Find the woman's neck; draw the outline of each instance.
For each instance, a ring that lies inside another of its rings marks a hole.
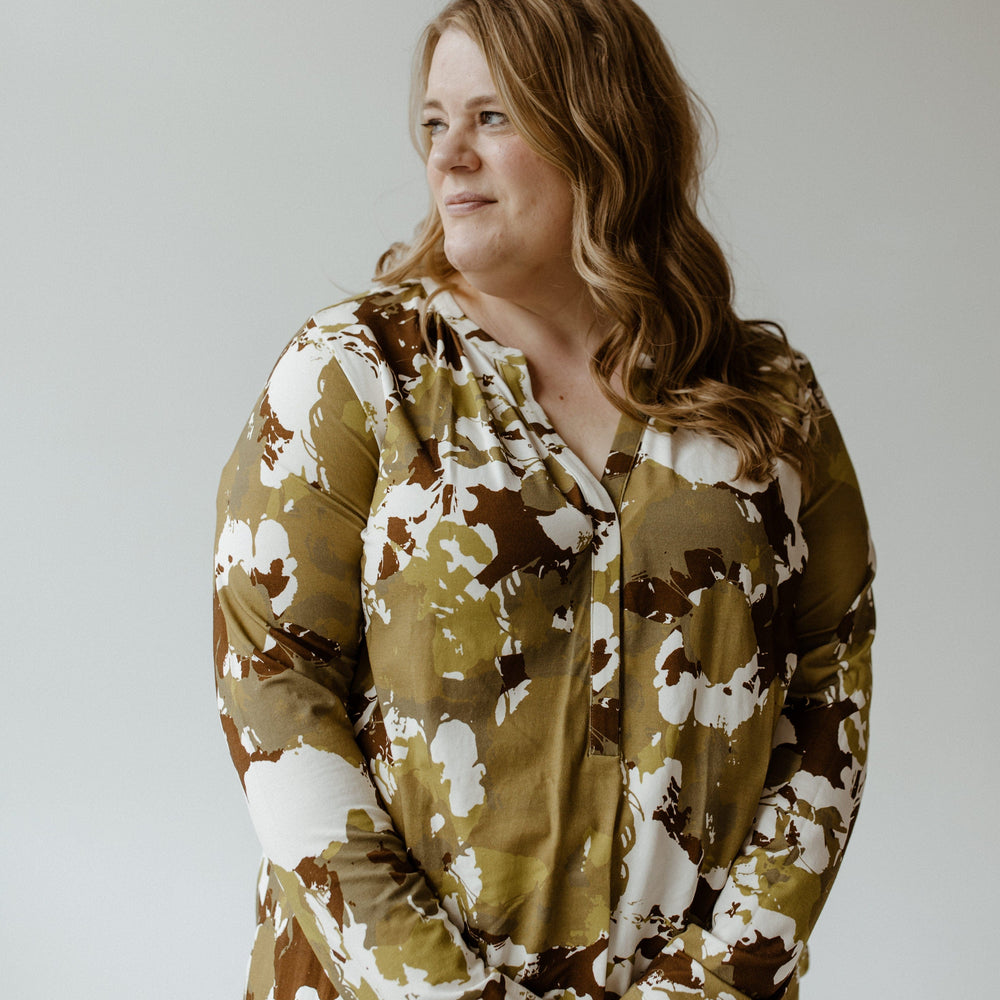
[[[581,281],[577,286],[566,289],[532,289],[516,296],[491,294],[474,286],[459,274],[454,295],[467,317],[501,344],[521,351],[528,358],[539,355],[589,358],[600,344],[605,328],[600,320],[587,286]]]
[[[557,298],[551,295],[531,301],[489,295],[460,279],[455,296],[466,316],[502,345],[519,350],[526,358],[534,399],[545,412],[552,426],[597,480],[601,478],[622,415],[609,399],[592,371],[591,360],[604,335],[607,325],[601,323],[586,286],[577,294]],[[615,376],[611,384],[620,392]]]

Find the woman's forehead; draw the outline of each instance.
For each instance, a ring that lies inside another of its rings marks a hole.
[[[449,28],[440,37],[434,49],[426,81],[426,96],[429,100],[435,96],[435,91],[447,89],[466,88],[479,91],[478,97],[493,96],[496,89],[486,60],[478,45],[469,35],[457,28]]]

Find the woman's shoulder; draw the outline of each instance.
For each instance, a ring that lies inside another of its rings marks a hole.
[[[427,289],[422,282],[414,281],[396,285],[376,285],[363,292],[353,295],[315,312],[303,327],[303,331],[319,329],[328,335],[346,329],[350,335],[366,328],[377,335],[389,327],[398,327],[419,320],[421,310],[428,297]]]
[[[308,350],[327,355],[341,366],[349,376],[355,371],[362,378],[366,368],[372,376],[381,377],[387,367],[401,378],[412,377],[418,364],[416,356],[426,350],[422,319],[430,295],[423,282],[414,281],[398,285],[379,285],[320,310],[309,318],[289,345],[289,349]]]
[[[420,314],[426,294],[423,286],[416,282],[398,286],[378,286],[314,312],[285,346],[269,379],[333,363],[353,371],[360,364],[369,368],[374,375],[403,347],[418,348],[420,339]]]
[[[269,375],[264,395],[276,411],[292,411],[300,424],[317,405],[332,410],[359,400],[377,434],[383,426],[388,412],[396,403],[401,382],[417,373],[416,354],[421,350],[420,313],[427,294],[423,286],[416,282],[398,286],[378,286],[314,312],[286,345]]]
[[[790,425],[798,425],[799,435],[807,439],[809,425],[828,408],[810,358],[796,346],[790,343],[782,327],[774,323],[757,322],[747,332],[746,344],[752,373],[751,384],[766,396],[771,407]]]

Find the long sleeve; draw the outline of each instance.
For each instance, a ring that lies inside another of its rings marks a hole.
[[[369,778],[348,704],[362,692],[366,666],[359,579],[364,531],[378,471],[377,406],[362,400],[336,358],[336,330],[308,325],[283,353],[221,479],[216,560],[216,675],[222,723],[273,878],[323,970],[345,998],[534,998],[534,994],[484,965],[439,904],[386,813]],[[367,379],[370,393],[386,392],[375,372]]]
[[[775,734],[766,780],[753,827],[703,927],[693,922],[670,943],[622,1000],[646,998],[736,1000],[793,996],[796,964],[835,877],[856,816],[864,780],[870,688],[870,649],[875,622],[870,588],[874,564],[862,502],[853,471],[834,419],[827,409],[822,416],[814,483],[798,519],[807,554],[795,600],[794,621],[797,663]]]

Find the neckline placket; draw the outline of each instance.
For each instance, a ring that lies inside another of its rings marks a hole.
[[[544,451],[575,484],[593,529],[589,545],[590,567],[589,635],[590,701],[587,748],[588,757],[620,757],[623,631],[622,543],[619,510],[640,443],[644,424],[627,414],[622,414],[602,477],[598,479],[555,430],[543,408],[534,398],[526,360],[521,352],[498,345],[495,366],[510,395],[509,401],[530,431],[545,427],[545,434],[533,433],[539,449]]]
[[[589,636],[590,700],[587,751],[588,757],[620,757],[621,737],[623,580],[622,543],[619,512],[646,424],[627,414],[622,413],[602,477],[598,479],[555,430],[551,420],[534,397],[526,358],[519,350],[503,346],[464,316],[451,295],[443,291],[433,303],[469,348],[494,370],[507,391],[509,404],[517,411],[541,454],[550,457],[577,488],[578,496],[566,499],[581,506],[591,520]]]

